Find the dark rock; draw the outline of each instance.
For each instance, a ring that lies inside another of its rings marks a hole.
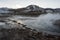
[[[17,23],[17,21],[13,20],[12,21],[16,23]]]
[[[60,27],[60,19],[56,20],[55,20],[53,24],[53,25],[58,26]]]
[[[1,29],[0,32],[0,40],[49,40],[47,39],[52,40],[59,39],[60,37],[56,36],[56,37],[55,39],[54,35],[50,35],[46,36],[46,34],[44,37],[42,32],[37,32],[31,31],[27,29],[21,29],[17,28],[13,28],[11,29]]]

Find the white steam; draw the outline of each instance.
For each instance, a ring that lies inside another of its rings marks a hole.
[[[32,20],[28,21],[30,20],[24,22],[26,23],[24,24],[29,25],[27,26],[38,30],[39,31],[46,31],[55,32],[59,32],[60,33],[59,29],[60,31],[60,28],[59,27],[55,27],[53,24],[54,21],[60,19],[60,14],[55,14],[47,13],[49,14],[40,15],[36,20]]]

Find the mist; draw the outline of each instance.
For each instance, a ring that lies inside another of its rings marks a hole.
[[[30,27],[39,31],[44,31],[53,32],[60,33],[59,29],[60,31],[60,27],[53,25],[53,22],[60,19],[60,14],[55,14],[49,13],[47,14],[43,14],[38,17],[34,20],[29,20],[31,21],[28,20],[24,22],[27,26],[28,27]]]

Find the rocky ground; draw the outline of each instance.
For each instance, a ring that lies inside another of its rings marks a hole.
[[[42,32],[38,32],[34,29],[31,29],[26,27],[24,30],[24,28],[18,29],[20,28],[16,28],[6,29],[0,29],[0,40],[60,40],[60,36],[58,36],[47,34],[49,35],[44,35],[44,33]]]
[[[9,26],[8,27],[8,29],[4,28],[1,28],[0,31],[0,40],[60,40],[60,36],[53,35],[41,32],[38,32],[37,30],[26,27],[26,25],[20,23],[16,23],[18,22],[13,20],[14,23],[13,23]],[[15,27],[16,24],[18,26]],[[8,23],[7,21],[6,25],[7,23]],[[11,23],[8,24],[9,25]],[[14,24],[14,26],[12,25]],[[10,27],[11,25],[11,29]],[[6,26],[5,25],[5,27],[6,27]],[[13,28],[12,29],[12,27],[13,27]],[[47,35],[46,36],[46,34],[47,34]]]

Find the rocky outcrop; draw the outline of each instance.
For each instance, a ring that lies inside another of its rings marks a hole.
[[[55,20],[53,24],[56,26],[59,26],[60,28],[60,19],[56,20]]]
[[[31,30],[30,28],[22,29],[17,28],[14,28],[10,29],[1,29],[0,32],[0,40],[56,40],[54,39],[59,40],[60,40],[60,37],[59,36],[49,35],[51,34],[47,35],[43,35],[43,33],[42,32],[38,32],[35,30]]]

